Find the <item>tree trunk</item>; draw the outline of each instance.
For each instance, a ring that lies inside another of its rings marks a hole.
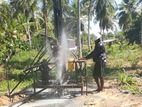
[[[48,33],[47,20],[47,16],[46,12],[44,16],[45,24],[45,35],[47,38]]]
[[[140,32],[141,40],[141,48],[142,46],[142,17],[141,20],[141,34]]]
[[[142,46],[142,8],[141,9],[141,31],[140,36],[141,42],[140,40],[141,44],[141,48]],[[141,8],[142,6],[142,4],[141,2]]]
[[[30,31],[29,22],[28,18],[27,21],[26,33],[28,37],[29,46],[31,47],[32,44]]]
[[[89,50],[91,50],[90,37],[90,17],[91,5],[91,0],[90,1],[90,3],[88,9],[88,46]]]
[[[44,16],[45,24],[45,44],[46,44],[48,40],[47,39],[48,35],[48,31],[47,22],[47,14],[46,12]]]
[[[102,41],[104,41],[104,29],[100,29],[100,32]]]
[[[78,32],[77,30],[78,34],[78,43],[79,53],[79,57],[82,57],[82,48],[81,41],[80,28],[80,0],[78,0],[77,4],[78,6]]]
[[[43,12],[44,16],[45,26],[44,25],[45,29],[45,46],[48,41],[47,40],[48,33],[47,20],[47,9],[46,11],[47,7],[46,9],[47,5],[47,1],[45,0],[43,0]]]

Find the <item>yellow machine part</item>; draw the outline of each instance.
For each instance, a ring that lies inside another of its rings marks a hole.
[[[68,61],[68,65],[66,66],[68,66],[68,70],[69,72],[74,71],[75,67],[73,59],[69,59]]]

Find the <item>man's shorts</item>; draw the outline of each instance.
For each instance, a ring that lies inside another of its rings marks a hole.
[[[104,69],[105,65],[103,61],[96,61],[95,65],[94,66],[93,77],[102,77],[104,73]]]

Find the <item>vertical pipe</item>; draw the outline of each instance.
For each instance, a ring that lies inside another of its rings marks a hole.
[[[55,31],[55,35],[57,39],[58,38],[59,41],[61,36],[62,30],[62,9],[61,0],[53,0],[54,16],[54,23],[55,29],[54,27]]]
[[[58,3],[59,7],[58,8],[59,13],[58,11],[59,16],[58,20],[59,18],[58,23],[58,28],[59,32],[58,30],[59,34],[59,39],[58,37],[59,41],[61,38],[63,27],[62,22],[63,24],[62,17],[62,4],[61,0],[59,0]]]

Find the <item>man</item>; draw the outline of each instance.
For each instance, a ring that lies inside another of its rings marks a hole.
[[[106,60],[105,48],[101,40],[101,35],[96,33],[94,36],[95,42],[95,47],[93,51],[85,57],[82,59],[90,59],[92,58],[95,63],[94,68],[93,74],[93,78],[94,78],[97,85],[97,90],[95,91],[102,91],[104,87],[104,80],[103,76],[104,68]]]

